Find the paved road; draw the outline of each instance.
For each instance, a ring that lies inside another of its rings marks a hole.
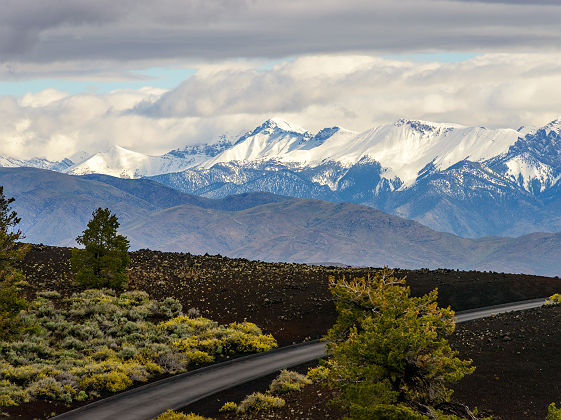
[[[179,375],[137,388],[93,403],[75,410],[56,416],[55,419],[101,420],[105,419],[118,420],[133,420],[152,419],[168,409],[180,408],[212,394],[239,384],[268,375],[282,369],[299,365],[308,361],[316,360],[325,355],[325,346],[323,342],[316,341],[308,343],[275,350],[245,357],[188,373]]]
[[[539,307],[543,305],[546,299],[544,298],[530,300],[499,305],[476,309],[461,311],[456,313],[456,322],[459,323],[491,316],[495,314],[508,312],[517,311]]]
[[[149,420],[170,409],[180,408],[220,391],[267,375],[283,369],[319,359],[325,355],[325,346],[322,342],[314,341],[245,357],[172,377],[118,394],[55,417],[60,420]],[[460,312],[456,314],[457,322],[464,322],[493,315],[493,314],[534,308],[542,305],[546,299],[532,300]]]

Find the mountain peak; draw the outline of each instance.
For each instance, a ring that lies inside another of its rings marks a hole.
[[[283,119],[278,117],[273,117],[264,122],[260,127],[264,129],[269,128],[273,128],[271,129],[277,128],[281,130],[286,131],[300,133],[305,133],[306,130],[299,126]]]
[[[237,145],[243,142],[247,139],[260,134],[264,134],[269,135],[279,131],[290,133],[300,134],[301,135],[305,134],[309,134],[306,130],[294,124],[280,118],[270,118],[253,130],[249,131],[238,139],[233,145]]]
[[[559,119],[555,119],[549,123],[544,126],[543,129],[548,133],[552,131],[558,134],[561,134],[561,120]]]
[[[397,120],[393,125],[397,127],[408,126],[417,131],[423,131],[421,132],[429,131],[433,131],[439,129],[449,129],[462,128],[464,127],[458,124],[444,123],[440,123],[422,120],[411,120],[403,118]]]

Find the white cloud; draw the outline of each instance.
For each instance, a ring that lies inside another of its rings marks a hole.
[[[459,122],[464,124],[501,126],[516,125],[522,120],[537,124],[561,111],[561,100],[558,94],[561,78],[561,54],[489,54],[458,63],[417,63],[363,56],[329,56],[305,57],[281,64],[268,71],[252,69],[225,69],[208,73],[202,71],[148,106],[141,104],[138,108],[146,115],[177,117],[184,116],[208,118],[214,115],[243,114],[263,115],[284,113],[293,115],[303,125],[312,123],[316,128],[331,123],[339,123],[357,129],[365,129],[373,124],[403,117]]]
[[[259,70],[246,61],[204,67],[171,92],[148,88],[99,94],[69,95],[63,92],[51,90],[17,99],[0,96],[0,111],[5,122],[0,128],[0,154],[18,157],[45,156],[51,159],[60,159],[81,150],[93,152],[116,143],[146,153],[163,153],[174,147],[217,140],[222,133],[237,134],[274,115],[279,115],[309,129],[315,130],[338,124],[358,131],[403,117],[464,124],[516,128],[522,124],[541,125],[561,115],[561,54],[537,54],[487,54],[459,63],[416,63],[363,55],[336,55],[308,56],[277,64],[271,69]]]

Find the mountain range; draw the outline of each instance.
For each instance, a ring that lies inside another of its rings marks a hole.
[[[211,145],[192,146],[171,151],[161,156],[149,156],[116,146],[107,151],[84,157],[76,162],[70,158],[56,163],[39,159],[19,161],[5,157],[0,159],[1,166],[32,166],[75,175],[102,174],[126,178],[147,178],[182,192],[209,198],[223,198],[230,195],[251,192],[267,192],[279,195],[367,205],[398,216],[415,220],[433,229],[469,238],[493,235],[516,236],[537,232],[556,232],[561,230],[561,121],[554,121],[540,128],[496,129],[407,120],[401,120],[359,133],[337,127],[326,128],[314,133],[279,119],[271,119],[233,141],[225,139]]]
[[[75,176],[34,168],[0,168],[0,185],[5,186],[5,195],[16,199],[13,206],[22,220],[21,229],[29,242],[72,246],[97,207],[107,207],[117,214],[121,225],[119,231],[128,237],[133,249],[146,248],[202,254],[207,253],[271,261],[314,262],[329,262],[357,265],[380,266],[386,265],[407,268],[438,267],[532,273],[554,275],[561,271],[561,234],[532,234],[517,238],[498,238],[466,239],[447,233],[437,232],[417,222],[385,213],[368,206],[280,196],[268,193],[247,193],[220,199],[212,199],[186,194],[148,179],[124,179],[99,174]]]

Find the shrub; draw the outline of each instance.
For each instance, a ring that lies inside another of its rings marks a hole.
[[[22,313],[21,319],[24,324],[36,325],[35,330],[27,330],[15,341],[0,341],[0,388],[2,404],[18,404],[31,398],[59,400],[69,402],[93,398],[103,391],[117,392],[125,389],[135,382],[144,382],[155,374],[184,372],[189,364],[201,364],[211,362],[217,354],[223,354],[222,349],[232,345],[233,336],[238,335],[248,342],[259,341],[260,330],[256,326],[241,324],[239,328],[221,325],[201,317],[194,319],[179,315],[172,319],[163,319],[151,309],[160,306],[161,302],[151,301],[144,292],[127,292],[117,296],[112,289],[90,289],[73,295],[65,300],[67,307],[57,309],[51,301],[41,296],[31,303],[29,311]]]
[[[237,411],[238,405],[234,402],[228,401],[230,402],[226,402],[219,410],[219,412],[233,412]]]
[[[32,397],[49,400],[54,400],[61,399],[65,393],[70,393],[69,391],[74,388],[69,387],[65,390],[62,384],[58,382],[55,378],[51,377],[47,377],[38,380],[34,382],[27,388],[29,393]]]
[[[283,407],[285,404],[285,400],[279,397],[274,396],[257,392],[249,395],[238,405],[237,412],[241,413],[252,412],[260,412],[269,411],[274,409]]]
[[[47,299],[56,299],[61,297],[59,296],[61,296],[59,292],[54,290],[44,290],[46,291],[41,291],[37,292],[37,297],[41,297]]]
[[[5,379],[0,381],[0,406],[15,406],[20,404],[20,403],[29,401],[29,395],[28,391],[17,385]]]
[[[270,384],[269,390],[274,393],[284,393],[296,391],[300,391],[304,386],[312,383],[312,381],[305,376],[294,371],[282,370],[278,377]]]
[[[157,417],[155,420],[212,420],[205,417],[197,415],[193,413],[187,414],[176,412],[172,410],[169,410]]]
[[[327,367],[323,366],[319,366],[314,368],[309,368],[306,376],[311,380],[314,382],[322,382],[328,380],[329,370]]]
[[[547,305],[556,305],[561,304],[561,294],[554,294],[547,299],[545,303]]]
[[[350,417],[354,420],[368,420],[372,419],[383,420],[429,420],[429,417],[423,415],[406,406],[384,404],[380,404],[373,407],[351,406],[350,413]]]
[[[551,403],[548,407],[547,418],[547,420],[561,420],[561,408],[557,408],[555,403]]]

